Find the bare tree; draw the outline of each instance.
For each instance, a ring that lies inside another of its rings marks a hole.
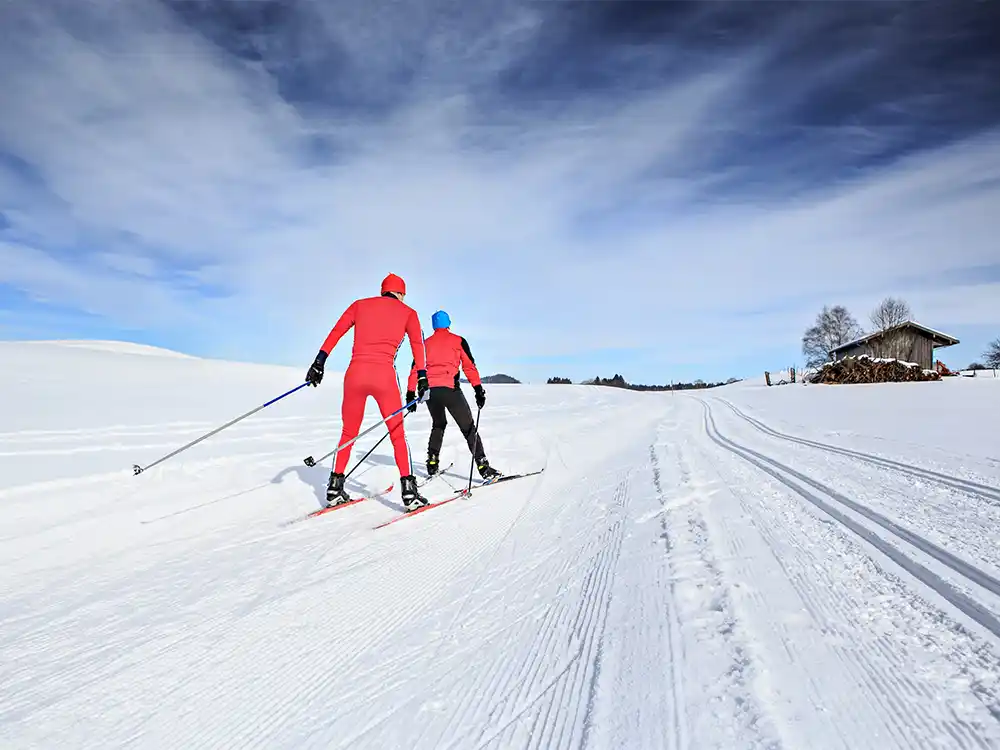
[[[904,300],[891,297],[886,297],[871,313],[870,318],[873,328],[873,332],[881,332],[901,324],[911,319],[912,314],[908,305]]]
[[[983,356],[986,366],[995,369],[1000,367],[1000,337],[989,344]]]
[[[827,306],[818,314],[814,325],[807,329],[802,339],[802,351],[806,359],[806,367],[817,367],[830,360],[829,351],[865,335],[862,328],[844,306],[838,305],[831,308]]]
[[[870,316],[874,333],[882,334],[869,341],[869,350],[874,357],[909,360],[913,359],[913,337],[904,330],[896,328],[911,319],[911,311],[905,300],[887,297],[874,309]]]

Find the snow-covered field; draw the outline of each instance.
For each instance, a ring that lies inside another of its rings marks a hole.
[[[300,383],[305,371],[212,361],[121,345],[1,343],[0,383],[0,748],[575,748],[640,749],[761,748],[871,750],[1000,747],[1000,380],[982,378],[881,386],[763,386],[753,381],[696,393],[633,393],[587,386],[491,386],[480,426],[492,463],[509,474],[545,467],[544,474],[496,486],[381,530],[372,527],[399,514],[398,492],[288,526],[320,503],[329,466],[306,468],[301,458],[325,453],[339,435],[339,378],[331,372],[320,389],[304,389],[139,477],[131,471]],[[445,497],[468,476],[468,453],[454,424],[449,426],[444,461],[456,460],[449,475],[426,486],[430,498]],[[387,439],[349,481],[351,491],[376,490],[397,479]],[[430,420],[423,409],[406,420],[411,449],[421,468]],[[378,429],[356,446],[357,459],[383,434]]]

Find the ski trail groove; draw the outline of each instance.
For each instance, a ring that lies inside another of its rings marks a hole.
[[[756,436],[767,435],[761,444],[776,445],[773,454],[788,466],[800,466],[805,462],[812,469],[808,473],[830,486],[835,486],[848,496],[861,495],[866,506],[884,515],[902,527],[913,530],[925,539],[998,578],[1000,574],[1000,546],[996,545],[995,531],[1000,521],[1000,504],[980,494],[900,469],[889,469],[851,455],[780,437],[764,430],[756,420],[750,421],[730,404],[723,402],[739,419],[739,426],[751,426],[746,439],[757,446]]]
[[[475,592],[498,552],[519,522],[542,485],[540,478],[534,485],[531,491],[522,502],[518,511],[505,531],[496,542],[490,544],[491,552],[488,558],[482,561],[474,579],[466,588],[458,608],[447,626],[443,628],[443,635],[436,639],[437,643],[429,657],[426,652],[426,646],[420,648],[418,652],[404,660],[401,655],[399,661],[404,663],[415,657],[425,659],[432,664],[439,660],[440,651],[447,640],[453,637],[455,627],[465,610],[471,595]],[[520,623],[519,619],[512,623],[508,622],[494,632],[494,637]],[[417,746],[429,728],[426,724],[413,740],[414,746]],[[461,654],[474,653],[475,648],[462,648]],[[455,659],[456,653],[454,649],[449,655],[450,659]],[[380,669],[380,678],[385,676],[385,671]],[[478,691],[473,691],[469,696],[475,695]],[[372,725],[367,731],[375,729]]]
[[[798,479],[871,520],[896,537],[933,557],[960,575],[995,594],[1000,593],[1000,582],[983,572],[874,512],[799,472],[753,450],[735,443],[718,432],[709,404],[700,400],[705,409],[705,430],[713,442],[757,467],[820,509],[873,546],[995,636],[1000,637],[1000,619],[985,607],[863,525],[808,490],[790,481],[781,471]]]
[[[738,616],[733,599],[733,587],[720,566],[708,520],[711,507],[706,482],[694,476],[687,456],[689,449],[683,440],[671,439],[663,429],[651,453],[656,490],[665,512],[660,514],[661,534],[669,561],[671,614],[668,618],[667,632],[673,668],[672,689],[677,718],[672,739],[677,748],[696,747],[725,749],[740,741],[742,747],[775,749],[782,747],[752,685],[759,672],[748,651],[746,626]],[[670,504],[664,484],[694,493],[686,501]],[[663,482],[663,467],[670,467],[670,482]]]
[[[594,647],[603,631],[614,571],[621,545],[625,513],[629,496],[629,479],[627,474],[615,490],[612,501],[617,517],[599,538],[598,552],[580,588],[575,608],[564,607],[560,615],[562,628],[553,628],[553,635],[570,627],[569,644],[577,643],[566,662],[542,687],[528,693],[520,691],[520,705],[515,707],[507,723],[511,725],[548,695],[548,701],[535,716],[531,729],[529,747],[548,748],[581,747],[582,735],[576,736],[586,714],[586,703],[582,700],[584,683],[592,679],[595,658]],[[483,738],[476,747],[487,747],[507,726],[501,726],[489,737]],[[567,710],[567,693],[573,694],[572,710]],[[562,682],[559,700],[554,694]]]
[[[783,433],[746,414],[728,400],[716,398],[716,400],[726,405],[738,416],[765,434],[790,442],[857,459],[873,465],[898,471],[911,476],[929,480],[975,496],[994,505],[1000,505],[1000,489],[987,485],[867,453]]]
[[[627,476],[615,490],[613,500],[614,513],[612,522],[598,535],[589,537],[589,546],[597,552],[585,561],[589,570],[582,580],[573,577],[560,597],[553,599],[544,619],[532,629],[534,644],[522,650],[511,664],[511,653],[499,653],[494,668],[504,679],[489,682],[500,689],[511,686],[498,695],[486,693],[479,696],[476,705],[484,715],[478,724],[471,722],[471,711],[465,711],[471,728],[453,736],[447,748],[484,748],[496,743],[501,747],[517,746],[545,748],[580,747],[587,714],[587,686],[593,678],[597,657],[596,649],[603,632],[614,569],[621,541],[628,495]],[[564,564],[577,563],[577,557],[567,553]],[[525,736],[516,732],[527,720],[529,727]],[[553,666],[552,658],[561,652],[566,655]],[[548,578],[550,571],[536,568],[536,573]]]
[[[807,746],[810,738],[797,735],[796,713],[821,709],[827,720],[813,728],[844,750],[854,750],[860,746],[909,748],[940,746],[941,735],[968,737],[959,747],[991,748],[990,739],[1000,739],[996,726],[939,707],[943,697],[912,672],[915,665],[924,668],[924,653],[942,653],[946,662],[938,668],[957,669],[979,708],[996,722],[999,703],[996,681],[989,676],[998,664],[988,643],[974,640],[960,623],[942,623],[947,629],[944,639],[922,635],[928,618],[938,622],[946,617],[934,603],[927,603],[902,579],[880,569],[870,554],[853,552],[856,563],[883,575],[894,591],[912,600],[919,620],[911,621],[905,608],[900,625],[887,611],[884,617],[906,629],[893,638],[883,638],[866,625],[873,615],[868,584],[859,593],[853,583],[859,574],[869,582],[871,573],[853,571],[847,581],[816,562],[850,550],[853,542],[842,535],[827,538],[820,529],[834,526],[810,513],[799,511],[789,498],[764,505],[749,480],[740,481],[732,488],[745,514],[745,521],[736,513],[715,516],[731,546],[730,564],[736,566],[740,578],[752,582],[762,574],[773,581],[764,592],[751,584],[743,593],[744,609],[757,615],[756,651],[764,645],[767,658],[778,681],[767,690],[792,711],[792,720],[784,723],[783,736],[793,746]],[[786,481],[780,474],[723,445],[729,452],[801,495],[803,490]],[[774,619],[769,597],[788,602],[782,609],[790,614]],[[696,398],[706,410],[704,424],[707,436],[713,438],[707,405]],[[829,684],[843,683],[844,694],[828,695]],[[763,541],[770,563],[756,549],[756,540]],[[832,718],[843,713],[852,717],[847,726]],[[775,566],[783,573],[773,580],[766,567]],[[799,687],[787,694],[784,680]],[[795,614],[799,602],[807,619]],[[787,586],[796,593],[791,597],[781,590]],[[876,616],[872,626],[886,622]]]
[[[345,737],[338,736],[338,746],[349,747],[363,740],[374,744],[389,729],[383,725],[395,714],[419,699],[424,700],[419,737],[409,735],[408,742],[411,747],[428,745],[419,738],[438,735],[439,741],[428,746],[439,748],[458,734],[458,747],[467,747],[473,740],[462,739],[482,726],[481,713],[500,710],[514,698],[501,692],[512,682],[511,694],[551,674],[551,658],[561,650],[552,639],[565,630],[566,595],[578,587],[579,576],[575,571],[589,564],[586,549],[592,549],[603,539],[585,528],[575,528],[576,533],[561,540],[571,550],[582,540],[586,548],[576,555],[545,546],[541,557],[532,556],[532,565],[512,554],[519,542],[513,539],[506,546],[501,539],[492,552],[495,559],[502,545],[509,559],[511,578],[494,562],[483,587],[475,583],[477,571],[471,569],[450,587],[454,592],[445,609],[466,609],[465,600],[478,606],[462,617],[442,611],[441,633],[410,646],[405,636],[393,650],[389,660],[359,674],[341,673],[340,678],[352,685],[352,692],[338,700],[338,709],[343,715],[364,713],[365,707],[393,693],[397,673],[401,679],[417,670],[425,675],[422,689],[412,697],[404,695],[397,699],[394,709],[376,715]],[[533,510],[533,515],[546,523],[559,516],[574,517],[572,506],[561,504],[551,508]],[[530,510],[529,498],[511,512],[514,521]],[[442,654],[441,645],[457,637],[460,630],[463,638]],[[471,674],[467,674],[470,656],[477,655],[479,663]],[[561,567],[553,569],[546,561],[558,552],[562,554],[554,558]],[[524,636],[542,640],[527,649]],[[486,526],[492,532],[502,534],[503,524]],[[462,691],[453,698],[449,695],[457,681]],[[520,601],[529,606],[529,611],[513,616],[521,610]],[[511,593],[524,591],[524,595],[511,598]],[[535,601],[544,594],[541,608]],[[472,590],[476,593],[476,600],[468,598]]]
[[[323,683],[350,683],[354,688],[338,697],[338,713],[361,712],[365,706],[392,692],[395,686],[391,680],[397,674],[404,675],[412,672],[414,660],[425,660],[430,643],[426,640],[408,648],[404,645],[391,649],[394,655],[388,663],[379,657],[379,652],[395,635],[401,644],[407,644],[407,638],[399,638],[400,632],[419,624],[420,620],[448,601],[451,578],[429,582],[437,584],[437,591],[415,591],[396,604],[391,617],[383,618],[381,627],[374,633],[361,633],[367,624],[362,619],[357,634],[349,634],[347,640],[366,638],[366,649],[358,652]],[[496,537],[501,535],[500,530],[491,528],[483,539],[464,546],[465,554],[452,561],[451,568],[457,572],[465,569],[497,543]],[[343,741],[342,746],[348,747],[376,729],[395,714],[423,696],[417,694],[402,697],[389,712],[374,718]],[[395,546],[395,555],[415,554],[422,542],[420,535],[407,535],[391,542],[387,541],[380,543],[387,550]],[[391,567],[399,564],[394,557],[387,557],[384,563]],[[449,636],[447,632],[430,640],[441,642]],[[303,715],[313,710],[309,705],[300,708]],[[360,604],[360,600],[351,600],[348,609]],[[375,663],[370,663],[374,653]]]
[[[444,699],[459,673],[468,667],[468,657],[474,654],[486,663],[475,671],[475,684],[463,686],[458,703],[443,720],[440,741],[432,746],[440,748],[448,735],[453,736],[449,746],[468,747],[467,735],[481,728],[475,717],[485,711],[492,714],[508,705],[513,694],[545,677],[552,665],[546,662],[554,650],[558,654],[555,638],[565,624],[566,605],[563,600],[578,578],[574,572],[588,561],[583,550],[579,556],[563,552],[556,570],[547,565],[549,554],[526,566],[512,556],[513,580],[507,580],[502,571],[493,571],[498,582],[470,621],[468,616],[462,624],[463,631],[484,620],[490,625],[484,632],[473,628],[474,637],[457,649],[452,648],[438,661],[427,661],[427,652],[418,645],[411,649],[400,649],[396,661],[405,661],[412,672],[414,658],[427,664],[426,688],[421,693],[433,705],[441,702],[434,699],[435,693]],[[535,592],[526,602],[542,597],[542,607],[532,604],[531,609],[512,621],[509,613],[518,609],[517,595],[511,600],[511,593],[524,591],[525,595]],[[374,718],[362,732],[347,739],[346,746],[375,731],[388,715]],[[576,539],[583,539],[587,547],[599,546],[602,537],[595,538],[591,533],[581,533],[564,541],[572,549]],[[424,718],[422,736],[432,732],[436,717],[432,714]],[[489,649],[484,649],[485,644],[495,641],[503,633],[503,647],[498,650],[491,644]],[[500,614],[507,609],[506,619],[490,615],[495,610]],[[420,746],[419,739],[409,737],[410,746]],[[535,641],[531,646],[522,641],[526,635]],[[553,513],[548,509],[542,518],[551,519]],[[571,513],[568,508],[555,514]],[[349,708],[353,712],[359,710],[359,705]],[[446,632],[447,636],[454,638],[455,632]],[[558,591],[546,591],[554,585]],[[493,623],[503,623],[498,629]]]
[[[549,651],[559,606],[570,590],[570,586],[561,582],[556,592],[548,596],[549,603],[542,606],[541,619],[534,617],[537,637],[528,651],[533,656],[519,666],[513,667],[507,658],[495,658],[492,664],[482,675],[460,703],[442,738],[452,725],[472,720],[479,709],[490,715],[501,705],[510,699],[511,695],[527,680],[534,679],[542,667],[541,656]],[[530,625],[528,618],[540,608],[536,608],[516,621],[517,629],[508,631],[503,652],[508,653],[517,643],[516,636]],[[570,577],[579,566],[570,556],[565,556],[560,567],[550,571],[552,579],[562,581]],[[458,741],[466,736],[467,732],[459,733],[455,730],[457,737],[447,746],[460,747]],[[532,574],[546,568],[544,564],[535,564],[532,568]],[[493,641],[493,637],[488,637],[483,640]],[[498,696],[491,700],[489,696]]]
[[[670,658],[670,670],[671,674],[669,706],[671,727],[669,750],[683,750],[687,747],[686,732],[686,720],[684,712],[683,669],[684,663],[680,627],[676,610],[677,594],[676,575],[671,575],[669,583],[669,608],[667,613],[668,623],[666,630],[667,645]],[[663,506],[664,492],[661,480],[661,474],[655,446],[650,446],[650,459],[654,488]],[[664,552],[669,559],[671,555],[672,545],[667,513],[660,513],[661,537],[664,543]]]

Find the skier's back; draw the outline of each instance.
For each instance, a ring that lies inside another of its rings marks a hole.
[[[472,417],[471,410],[460,387],[460,371],[464,372],[475,392],[477,405],[480,410],[485,404],[485,392],[468,340],[450,331],[451,321],[446,311],[438,311],[432,317],[433,334],[425,340],[426,370],[430,390],[427,406],[432,418],[432,428],[428,443],[427,470],[430,475],[439,469],[439,455],[447,422],[447,412],[451,413],[467,442],[476,462],[480,475],[489,481],[500,475],[488,462],[481,440]],[[414,360],[408,382],[407,402],[412,402],[419,375],[418,361]],[[417,409],[415,404],[410,407],[411,411]]]
[[[424,345],[417,313],[404,303],[406,283],[392,273],[382,281],[381,296],[358,299],[346,309],[328,335],[309,370],[306,380],[315,386],[321,382],[326,359],[343,336],[354,327],[354,341],[351,360],[344,377],[341,444],[358,436],[368,395],[375,397],[383,419],[402,408],[394,359],[404,337],[408,337],[414,360],[417,386],[421,397],[428,388]],[[402,498],[405,506],[410,509],[426,503],[426,499],[419,495],[411,468],[401,413],[386,421],[401,481]],[[344,490],[344,470],[350,458],[351,445],[337,452],[335,465],[330,477],[326,501],[331,505],[351,500]]]

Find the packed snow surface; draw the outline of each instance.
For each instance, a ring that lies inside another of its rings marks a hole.
[[[396,486],[391,492],[329,514],[293,523],[320,505],[330,465],[308,468],[301,459],[329,451],[339,434],[340,377],[331,373],[319,389],[304,389],[166,462],[134,477],[131,465],[143,465],[301,383],[304,371],[154,354],[134,346],[0,343],[0,748],[510,748],[903,750],[1000,746],[1000,380],[960,378],[938,382],[847,386],[789,385],[768,388],[756,381],[687,393],[635,393],[593,386],[490,386],[480,426],[490,459],[501,471],[545,473],[473,491],[472,496],[376,530],[402,511],[388,440],[348,480],[355,495]],[[442,460],[453,467],[423,490],[433,500],[468,482],[469,452],[451,423]],[[405,421],[419,475],[430,422],[424,408]],[[385,434],[380,427],[357,444],[355,460]],[[366,425],[378,418],[370,401]]]

